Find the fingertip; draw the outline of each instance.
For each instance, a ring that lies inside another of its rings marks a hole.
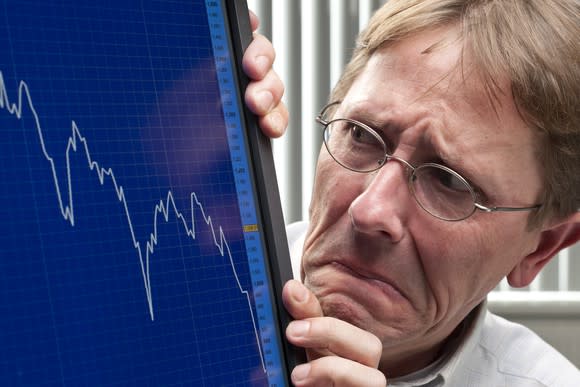
[[[258,81],[264,78],[265,74],[264,65],[259,62],[262,60],[257,57],[253,57],[246,52],[242,60],[242,67],[244,72],[251,80]]]
[[[243,68],[246,74],[253,80],[259,80],[263,79],[268,75],[269,71],[272,67],[276,54],[274,49],[270,41],[262,35],[255,33],[254,38],[247,48],[243,56],[242,61]]]
[[[256,31],[258,29],[259,25],[259,19],[255,13],[251,10],[249,10],[249,14],[251,27],[252,31]]]
[[[260,55],[253,57],[249,54],[245,54],[242,60],[242,66],[245,73],[248,77],[252,80],[258,81],[264,79],[270,69],[272,65],[272,61],[268,57],[264,55]]]
[[[295,280],[290,280],[283,289],[283,302],[290,315],[295,319],[304,319],[318,317],[322,317],[323,315],[321,306],[318,300],[312,292],[303,284]]]
[[[246,106],[255,114],[261,117],[261,121],[269,114],[273,112],[276,104],[275,96],[271,89],[264,88],[259,84],[254,82],[249,84],[244,95]]]
[[[302,283],[295,279],[291,279],[285,284],[283,291],[283,295],[291,298],[298,303],[302,303],[307,301],[309,293],[309,291]]]
[[[297,302],[302,303],[307,301],[309,296],[309,290],[301,283],[297,281],[294,284],[295,289],[294,287],[293,296],[294,298]]]
[[[304,363],[306,364],[301,364],[295,367],[292,372],[291,375],[292,383],[298,386],[302,385],[303,382],[306,381],[311,370],[311,365],[308,363]]]
[[[274,96],[270,90],[265,89],[257,92],[254,98],[256,103],[257,112],[256,113],[264,115],[269,113],[274,106]]]
[[[272,61],[265,55],[259,55],[254,59],[255,63],[255,68],[257,72],[256,74],[256,78],[263,79],[272,66]]]
[[[284,134],[286,125],[282,116],[279,112],[273,111],[263,118],[263,123],[262,127],[266,135],[271,138],[279,138]]]
[[[307,339],[308,334],[310,330],[311,323],[306,320],[295,320],[290,322],[286,329],[286,336],[293,344],[300,345],[301,339]]]

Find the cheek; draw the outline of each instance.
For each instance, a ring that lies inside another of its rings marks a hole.
[[[348,208],[352,202],[362,191],[365,175],[347,170],[339,165],[329,156],[324,148],[321,152],[317,166],[311,205],[310,206],[310,221],[313,226],[323,223],[335,221],[342,216],[348,213]]]
[[[511,225],[507,227],[499,227],[497,223],[475,220],[444,224],[436,223],[430,226],[423,222],[422,233],[414,233],[416,242],[430,287],[438,303],[448,305],[452,310],[454,304],[459,305],[463,303],[473,306],[480,302],[511,270],[521,254],[521,235],[513,230],[521,230],[521,225]]]

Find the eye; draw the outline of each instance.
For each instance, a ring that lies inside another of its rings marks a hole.
[[[353,123],[349,123],[349,130],[351,137],[355,142],[363,144],[376,145],[380,145],[381,142],[376,134],[360,126]]]
[[[433,184],[447,190],[459,193],[470,193],[470,187],[466,181],[456,173],[438,166],[426,166],[421,169],[421,178],[426,178],[427,176],[432,185]]]
[[[461,190],[465,191],[468,190],[467,187],[463,181],[459,178],[453,174],[444,172],[442,172],[438,174],[438,178],[441,184],[442,184],[446,187],[453,190]]]

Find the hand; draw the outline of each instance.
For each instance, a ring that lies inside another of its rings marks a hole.
[[[256,15],[250,12],[250,17],[254,38],[247,49],[242,60],[243,69],[251,81],[248,86],[245,95],[245,101],[250,110],[258,116],[259,124],[264,134],[270,137],[280,137],[285,131],[288,121],[288,112],[286,107],[281,100],[284,90],[284,86],[281,80],[272,68],[275,56],[275,52],[271,42],[261,35],[256,32],[259,22]]]
[[[386,377],[377,369],[382,353],[382,344],[376,336],[346,322],[330,317],[324,317],[320,304],[312,292],[299,282],[291,279],[283,288],[283,301],[287,310],[295,320],[290,323],[286,331],[286,337],[293,344],[300,347],[306,348],[308,363],[299,365],[292,372],[292,382],[297,386],[386,386]]]

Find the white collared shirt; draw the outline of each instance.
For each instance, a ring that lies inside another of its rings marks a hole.
[[[460,338],[459,342],[440,358],[426,368],[402,377],[388,380],[388,386],[399,387],[512,387],[580,387],[580,370],[551,346],[530,330],[522,325],[510,322],[488,311],[484,302],[473,311],[469,322]],[[286,227],[292,261],[294,278],[300,279],[300,261],[308,222],[297,222]]]

